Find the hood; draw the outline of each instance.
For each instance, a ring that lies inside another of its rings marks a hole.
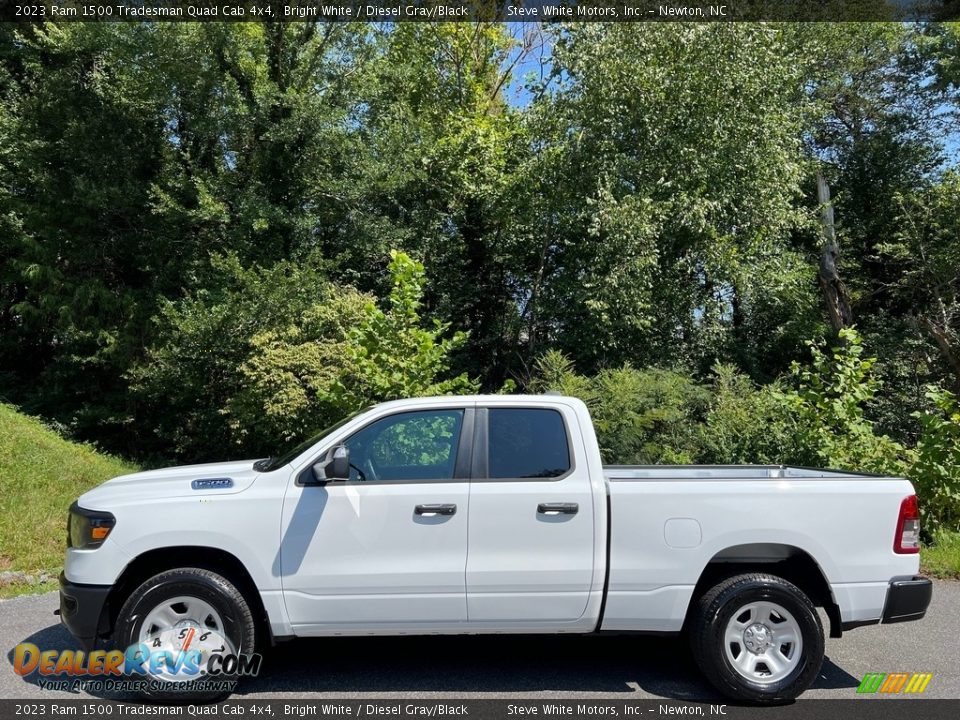
[[[223,495],[241,492],[251,485],[259,472],[253,469],[254,460],[235,461],[171,467],[129,474],[114,478],[80,496],[78,500],[80,506],[90,509],[109,509],[111,505],[142,502],[151,499],[183,496],[198,497],[207,494]],[[202,483],[206,480],[219,480],[224,482]],[[196,487],[193,481],[201,481]]]

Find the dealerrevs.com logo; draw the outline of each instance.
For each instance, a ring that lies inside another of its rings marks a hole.
[[[925,691],[933,676],[931,673],[902,673],[869,673],[865,675],[857,690],[857,693],[866,694],[873,694],[877,693],[886,695],[901,694],[920,694]]]
[[[231,644],[216,631],[192,628],[175,628],[130,646],[125,650],[43,650],[31,643],[21,643],[15,647],[13,666],[17,675],[26,676],[36,672],[39,676],[38,685],[47,689],[74,690],[81,686],[89,689],[142,692],[170,689],[172,685],[183,691],[231,691],[237,677],[258,675],[262,661],[261,654],[234,653]]]

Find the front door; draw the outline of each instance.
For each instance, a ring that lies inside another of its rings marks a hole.
[[[344,441],[350,452],[351,476],[348,481],[336,481],[320,487],[290,485],[283,508],[280,563],[285,604],[297,634],[358,630],[416,629],[420,625],[454,624],[466,620],[465,570],[467,543],[469,458],[459,457],[462,436],[472,432],[472,409],[446,408],[392,414],[372,421]]]

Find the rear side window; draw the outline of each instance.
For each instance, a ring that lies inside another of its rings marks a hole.
[[[567,435],[561,413],[551,409],[491,408],[488,412],[488,429],[489,451],[488,461],[490,478],[553,478],[565,474],[571,466]]]

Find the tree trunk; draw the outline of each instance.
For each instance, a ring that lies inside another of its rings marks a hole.
[[[833,208],[830,196],[830,187],[819,172],[817,176],[818,200],[820,205],[823,242],[818,278],[824,297],[831,324],[836,332],[852,324],[853,319],[845,286],[839,276],[837,268],[837,260],[839,256],[839,248],[836,241]]]
[[[942,326],[928,317],[921,317],[921,323],[928,331],[935,341],[944,359],[951,369],[955,376],[955,384],[960,386],[960,356],[955,346],[955,336],[950,330],[948,326]]]

